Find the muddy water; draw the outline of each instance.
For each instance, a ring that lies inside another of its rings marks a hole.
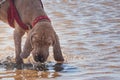
[[[13,36],[12,35],[13,29],[8,26],[8,25],[1,22],[0,25],[0,76],[0,80],[120,80],[120,0],[44,0],[43,2],[47,13],[51,19],[55,29],[58,34],[60,38],[62,50],[65,58],[66,59],[64,64],[56,64],[52,58],[50,58],[48,62],[45,64],[46,68],[41,71],[40,67],[36,68],[32,65],[28,63],[23,65],[24,66],[20,67],[15,66],[14,59],[13,60],[14,54],[14,43],[12,38]]]

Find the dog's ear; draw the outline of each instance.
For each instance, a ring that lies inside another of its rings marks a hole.
[[[31,37],[31,33],[28,33],[28,35],[24,45],[22,53],[20,54],[21,58],[27,58],[30,54],[31,50],[32,52],[31,40],[30,42]]]
[[[59,62],[63,62],[64,60],[61,50],[60,45],[60,43],[57,35],[55,35],[55,38],[53,43],[53,47],[54,59]]]

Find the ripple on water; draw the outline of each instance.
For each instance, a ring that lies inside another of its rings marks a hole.
[[[41,79],[46,80],[64,80],[115,80],[119,80],[120,78],[119,76],[120,72],[120,54],[119,56],[120,48],[120,35],[119,37],[120,31],[120,4],[120,0],[43,0],[44,6],[47,13],[51,19],[55,30],[59,36],[62,50],[63,53],[65,58],[65,63],[62,65],[55,65],[54,60],[53,58],[50,58],[50,62],[48,59],[48,62],[47,71],[40,71],[33,69],[33,65],[24,65],[23,69],[20,70],[15,67],[13,63],[9,64],[11,65],[5,65],[11,61],[14,62],[14,49],[13,34],[12,36],[13,29],[11,28],[7,25],[0,22],[0,33],[1,31],[0,38],[0,79],[4,79],[17,80],[21,79],[32,80],[37,80]]]

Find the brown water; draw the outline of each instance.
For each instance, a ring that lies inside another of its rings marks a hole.
[[[29,64],[25,64],[20,68],[16,67],[12,60],[13,60],[14,54],[14,43],[12,38],[13,36],[12,35],[13,29],[8,26],[8,25],[1,23],[0,24],[0,76],[0,80],[120,80],[120,0],[43,0],[44,6],[47,13],[51,19],[55,29],[58,34],[60,38],[62,50],[64,54],[65,59],[66,59],[64,64],[55,64],[54,60],[51,57],[46,64],[47,71],[46,69],[42,71],[39,68],[35,69],[34,65]]]

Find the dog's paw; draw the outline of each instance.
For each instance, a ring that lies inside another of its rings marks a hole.
[[[22,64],[23,63],[23,59],[19,58],[17,58],[15,59],[17,64]]]

